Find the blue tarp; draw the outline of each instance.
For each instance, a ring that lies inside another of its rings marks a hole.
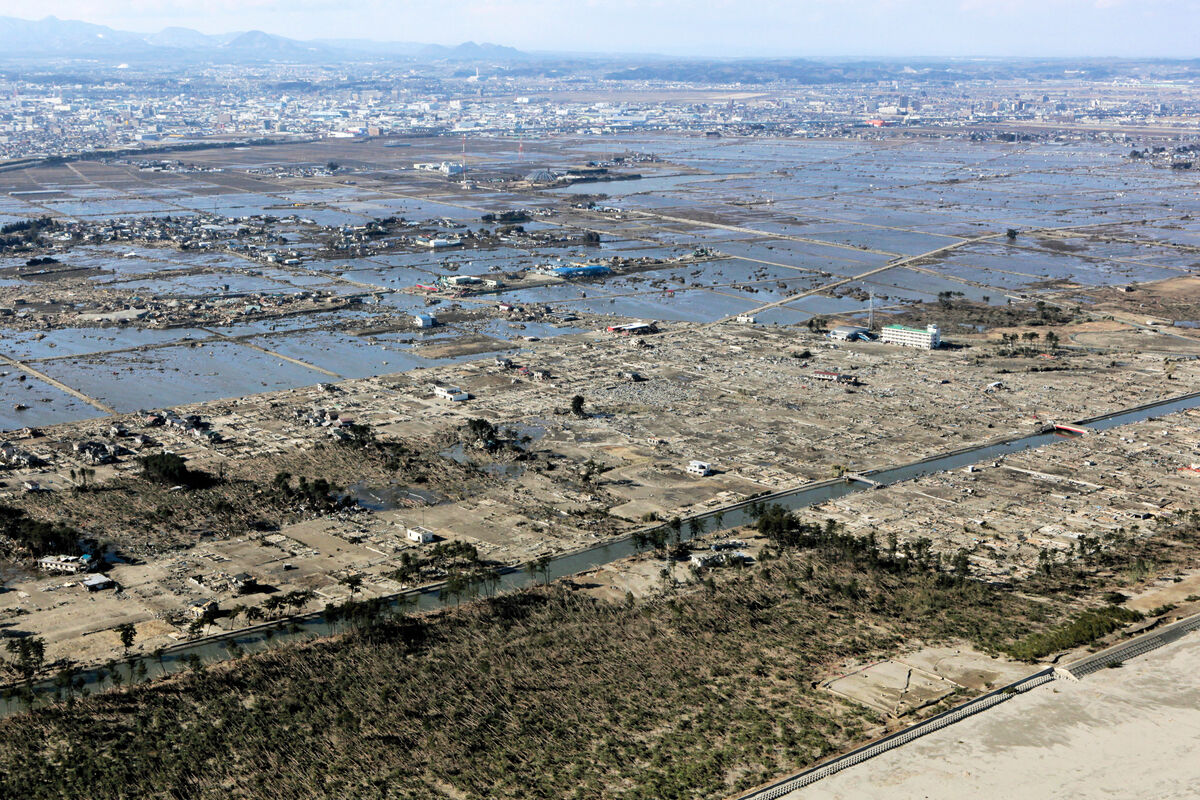
[[[588,265],[590,266],[568,267],[561,267],[555,268],[550,271],[553,275],[566,278],[577,277],[586,277],[601,276],[611,274],[611,269],[607,267],[599,265]]]

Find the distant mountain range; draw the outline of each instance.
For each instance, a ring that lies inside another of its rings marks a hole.
[[[454,62],[454,75],[469,75],[469,64],[504,64],[507,75],[515,77],[561,77],[586,73],[609,80],[627,82],[660,81],[714,85],[823,84],[843,84],[900,80],[950,85],[961,80],[1060,80],[1067,70],[1095,81],[1128,75],[1143,80],[1194,80],[1200,77],[1200,60],[1146,59],[953,59],[854,59],[668,57],[654,54],[572,53],[527,52],[495,44],[467,42],[453,47],[423,43],[330,38],[301,41],[256,30],[213,35],[175,26],[151,34],[122,31],[100,25],[50,17],[36,21],[0,16],[0,62],[14,65],[62,63],[68,70],[83,62],[93,71],[127,64],[142,67],[188,67],[210,64],[259,64],[274,63],[321,64],[389,62],[415,64]]]
[[[526,61],[534,57],[517,49],[493,44],[468,42],[454,47],[417,43],[343,39],[302,41],[257,31],[210,35],[186,28],[171,27],[154,34],[135,33],[79,21],[63,20],[51,16],[36,21],[0,16],[0,59],[97,59],[127,61],[177,60],[191,62],[228,63],[367,61],[376,60],[437,61]]]

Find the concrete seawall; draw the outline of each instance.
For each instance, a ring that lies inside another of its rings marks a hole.
[[[974,699],[831,760],[774,782],[734,796],[733,800],[774,800],[855,765],[1000,704],[1017,695],[1058,679],[1077,681],[1094,672],[1144,654],[1175,641],[1190,632],[1200,630],[1200,613],[1097,652],[1062,667],[1050,667]]]
[[[1004,702],[1015,696],[1055,679],[1053,668],[1048,668],[951,709],[827,762],[776,782],[736,796],[737,800],[774,800],[862,762]]]

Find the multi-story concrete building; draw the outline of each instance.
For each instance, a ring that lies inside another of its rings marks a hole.
[[[886,343],[925,349],[934,349],[940,347],[940,329],[935,325],[929,325],[924,329],[907,327],[900,325],[889,325],[882,328],[882,341]]]

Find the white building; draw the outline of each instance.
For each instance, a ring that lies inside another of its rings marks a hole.
[[[457,246],[461,243],[459,239],[451,239],[443,237],[430,237],[428,238],[419,238],[415,241],[421,245],[435,249],[451,247]]]
[[[458,387],[452,386],[433,386],[433,392],[436,397],[453,402],[459,402],[466,401],[469,397],[468,393]]]
[[[444,161],[439,163],[434,162],[418,163],[413,163],[413,168],[421,171],[438,172],[449,176],[463,174],[466,170],[465,164],[460,163]]]
[[[701,476],[701,477],[710,475],[712,472],[710,463],[697,460],[691,460],[687,468],[687,473],[694,475]]]
[[[434,315],[421,313],[415,313],[413,316],[413,323],[419,328],[431,328],[437,325],[437,320]]]
[[[75,574],[87,571],[90,567],[90,557],[84,557],[69,555],[53,555],[40,558],[37,563],[41,569],[48,572],[56,573]]]
[[[898,325],[887,325],[882,330],[882,341],[886,343],[924,349],[937,349],[941,344],[939,327],[935,325],[929,325],[924,329],[914,328]]]
[[[407,529],[406,534],[409,540],[419,544],[430,543],[434,541],[435,536],[432,530],[420,526]]]

